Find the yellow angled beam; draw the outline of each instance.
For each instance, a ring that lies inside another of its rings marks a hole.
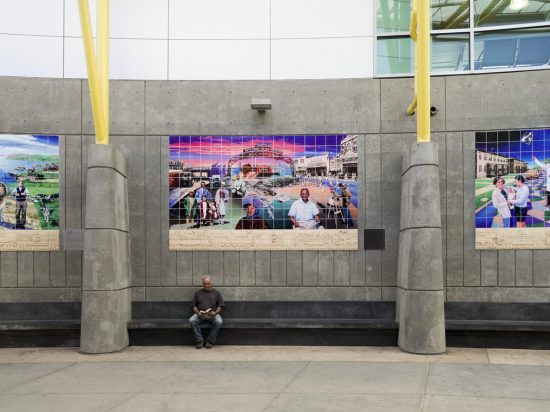
[[[96,144],[108,144],[108,130],[105,121],[105,113],[109,111],[103,107],[104,102],[101,97],[100,80],[100,73],[98,73],[98,67],[94,49],[88,0],[78,0],[85,55],[88,77],[88,81],[96,138]]]
[[[407,114],[410,116],[414,115],[416,111],[417,105],[417,97],[416,92],[413,99],[407,110]],[[416,84],[416,80],[415,78],[415,82]],[[416,87],[415,88],[416,90]]]
[[[105,134],[100,143],[109,144],[109,0],[97,0],[97,53],[96,55],[99,79],[99,88],[100,92]]]

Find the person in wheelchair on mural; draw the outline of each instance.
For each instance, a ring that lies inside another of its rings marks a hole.
[[[216,224],[219,216],[218,210],[217,208],[214,200],[210,200],[208,201],[207,220],[209,225],[213,225]]]
[[[209,211],[209,204],[207,199],[206,196],[202,196],[200,200],[198,210],[199,222],[199,226],[204,226],[206,225],[208,221]]]

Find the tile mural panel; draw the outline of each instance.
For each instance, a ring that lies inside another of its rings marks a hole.
[[[0,138],[0,250],[55,250],[59,248],[58,235],[60,216],[59,177],[59,136],[27,135],[18,135],[2,134]]]
[[[307,245],[291,244],[296,237],[303,239],[304,231],[333,242],[336,236],[351,249],[356,248],[358,203],[358,186],[361,178],[357,174],[357,135],[301,135],[297,136],[263,135],[259,136],[170,136],[169,185],[169,210],[171,249],[181,250],[214,249],[240,249],[239,242],[244,250],[250,247],[261,249],[308,249]],[[176,247],[171,240],[187,238],[189,246]],[[302,231],[301,235],[281,234],[285,232]],[[268,239],[263,246],[258,243],[260,239]],[[269,230],[260,235],[256,230]],[[313,242],[311,248],[318,247],[318,242]],[[240,240],[234,245],[235,235]]]
[[[550,249],[549,235],[550,229],[550,129],[536,129],[534,130],[516,130],[477,132],[475,136],[475,201],[476,249]]]

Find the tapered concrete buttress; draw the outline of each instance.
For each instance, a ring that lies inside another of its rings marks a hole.
[[[131,319],[131,275],[128,228],[129,224],[126,161],[123,153],[113,145],[92,145],[89,152],[87,178],[85,234],[82,297],[81,332],[80,350],[84,353],[103,353],[116,352],[128,346],[127,322]]]
[[[398,345],[403,351],[420,354],[437,354],[446,351],[444,308],[442,252],[439,184],[438,148],[436,143],[414,143],[403,155],[400,229],[397,292],[397,320],[399,324]]]

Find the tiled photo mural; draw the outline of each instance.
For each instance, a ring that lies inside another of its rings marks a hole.
[[[357,135],[331,135],[289,136],[266,135],[260,136],[170,136],[169,188],[170,230],[205,231],[274,230],[278,231],[307,230],[347,230],[356,229],[359,176],[357,174]]]
[[[5,134],[0,137],[0,250],[54,250],[58,248],[58,233],[45,234],[46,231],[58,231],[60,218],[59,175],[59,136],[23,135],[13,135]]]
[[[547,238],[550,226],[550,128],[536,130],[522,130],[477,132],[475,139],[475,208],[476,246],[481,249],[537,249],[550,247]]]

